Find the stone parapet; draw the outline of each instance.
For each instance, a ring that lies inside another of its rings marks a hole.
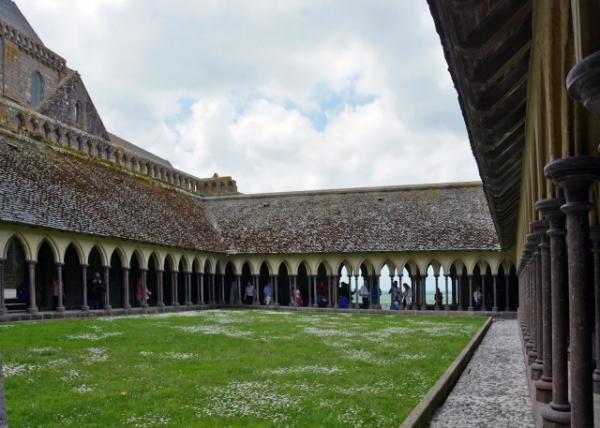
[[[66,60],[41,44],[31,39],[15,28],[4,21],[0,20],[0,35],[16,44],[18,47],[49,67],[61,73],[66,67]]]

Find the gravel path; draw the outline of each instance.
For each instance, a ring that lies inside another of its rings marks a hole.
[[[519,337],[518,320],[495,320],[455,387],[441,408],[434,417],[431,423],[431,427],[512,427],[534,427],[533,411],[529,398],[526,374]]]

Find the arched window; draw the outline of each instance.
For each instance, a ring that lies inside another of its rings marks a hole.
[[[32,107],[37,107],[41,102],[43,98],[44,90],[44,81],[39,71],[34,71],[32,75],[31,84],[31,103]]]
[[[80,102],[78,100],[75,104],[74,113],[75,124],[80,125],[82,124],[82,107]]]

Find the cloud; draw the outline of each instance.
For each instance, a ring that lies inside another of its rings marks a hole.
[[[264,0],[246,1],[88,0],[79,3],[68,0],[22,0],[18,3],[46,45],[67,58],[69,66],[79,70],[108,128],[139,145],[169,159],[177,167],[198,176],[233,175],[242,192],[256,192],[356,186],[370,186],[479,179],[438,37],[425,3],[376,0],[365,2],[287,0],[283,3]]]

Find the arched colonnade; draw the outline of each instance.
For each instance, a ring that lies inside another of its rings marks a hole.
[[[462,252],[277,255],[224,255],[194,252],[108,239],[100,240],[85,236],[0,225],[0,314],[26,306],[28,312],[103,309],[142,307],[190,307],[196,305],[238,305],[245,301],[249,304],[260,305],[267,303],[266,294],[270,294],[272,305],[294,305],[298,294],[303,306],[360,308],[359,290],[363,285],[369,290],[371,308],[382,308],[381,289],[383,283],[410,284],[413,296],[413,309],[500,310],[514,310],[518,305],[517,282],[513,264],[507,254],[496,252]],[[103,288],[100,293],[91,287],[94,277],[99,277]],[[478,307],[473,297],[475,290],[480,290],[481,302]],[[434,299],[437,290],[442,299]]]

